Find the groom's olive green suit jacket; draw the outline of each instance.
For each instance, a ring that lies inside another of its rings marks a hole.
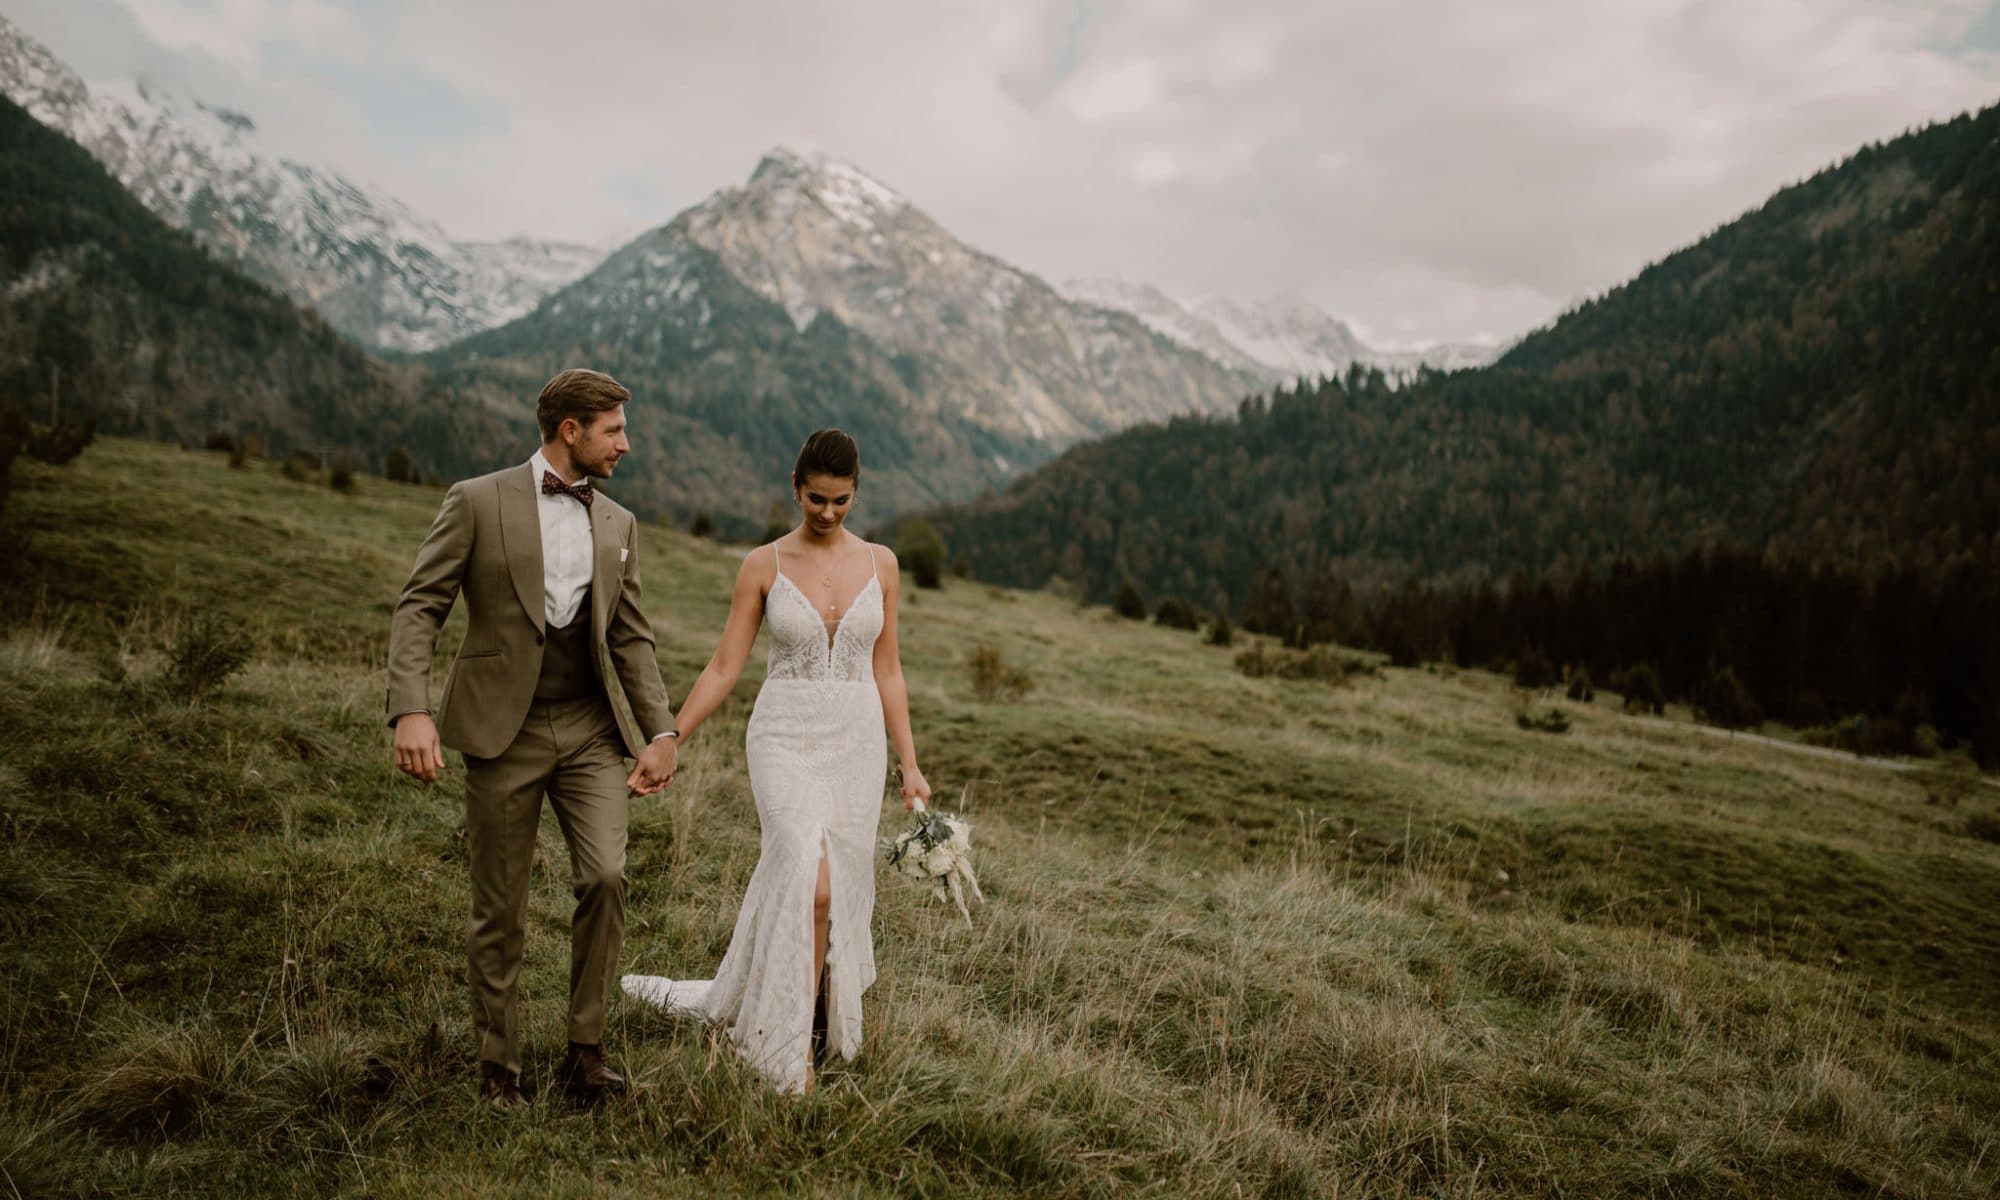
[[[538,482],[530,466],[523,464],[451,486],[421,549],[391,621],[386,718],[432,707],[429,696],[432,659],[439,634],[455,599],[462,593],[468,610],[468,627],[444,685],[436,722],[444,745],[481,759],[500,755],[522,729],[538,683],[546,625]],[[676,728],[658,665],[655,636],[642,608],[634,515],[599,491],[589,511],[593,548],[589,611],[591,652],[629,756],[636,757],[651,738]]]

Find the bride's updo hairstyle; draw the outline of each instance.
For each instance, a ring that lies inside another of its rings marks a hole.
[[[860,471],[858,446],[853,438],[836,427],[817,431],[806,440],[797,458],[792,476],[795,487],[803,487],[805,478],[814,474],[854,480],[858,486]]]

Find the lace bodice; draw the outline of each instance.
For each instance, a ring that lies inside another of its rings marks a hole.
[[[883,626],[883,610],[879,574],[872,576],[856,595],[831,630],[805,594],[784,573],[781,563],[766,599],[765,621],[771,635],[766,680],[795,680],[858,683],[872,681],[873,648]]]

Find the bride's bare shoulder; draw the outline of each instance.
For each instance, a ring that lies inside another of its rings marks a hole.
[[[745,553],[738,577],[739,583],[754,580],[762,591],[767,591],[775,582],[778,571],[778,553],[776,541],[751,548]]]

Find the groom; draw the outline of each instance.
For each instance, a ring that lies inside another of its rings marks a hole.
[[[537,414],[543,444],[527,463],[454,485],[447,493],[391,619],[387,706],[398,768],[429,783],[443,766],[442,743],[462,752],[466,762],[466,831],[472,879],[467,951],[483,1099],[505,1109],[527,1103],[520,1081],[517,991],[530,875],[543,796],[548,796],[569,849],[574,895],[567,1051],[559,1078],[572,1093],[589,1100],[626,1088],[602,1050],[606,1002],[624,930],[625,858],[629,795],[655,793],[672,781],[678,733],[657,662],[654,635],[641,607],[635,517],[595,488],[628,452],[625,388],[601,372],[573,368],[557,374],[541,391]],[[428,692],[433,651],[446,617],[462,591],[469,619],[434,718]]]

